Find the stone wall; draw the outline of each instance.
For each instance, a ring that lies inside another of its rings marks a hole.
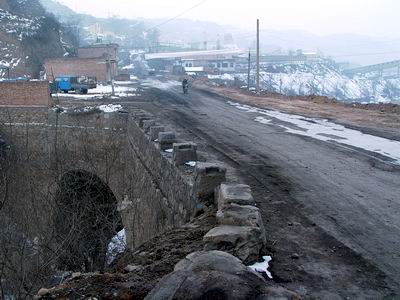
[[[127,163],[129,167],[127,174],[130,187],[124,200],[121,204],[121,211],[125,225],[129,232],[128,239],[128,243],[131,248],[135,247],[146,241],[155,235],[159,234],[168,229],[186,223],[194,215],[196,206],[196,201],[192,196],[193,181],[190,173],[186,174],[173,164],[171,158],[166,154],[161,152],[158,144],[150,140],[150,136],[146,134],[131,117],[128,123],[128,136],[129,149],[127,158]]]
[[[10,188],[10,194],[14,195],[19,207],[23,207],[23,203],[34,203],[40,208],[42,200],[51,206],[59,179],[68,171],[84,170],[95,174],[109,186],[119,203],[119,208],[127,234],[129,247],[133,248],[145,242],[154,236],[174,227],[184,224],[194,216],[196,209],[196,201],[193,197],[193,170],[184,172],[173,163],[171,154],[160,151],[159,145],[151,140],[150,138],[134,119],[125,113],[57,113],[50,109],[45,118],[29,118],[29,113],[18,112],[14,110],[11,114],[19,116],[9,120],[6,115],[0,115],[1,120],[0,133],[10,145],[15,156],[13,173],[18,180]],[[18,182],[24,182],[24,186],[20,189]],[[32,114],[36,115],[37,111],[31,110]],[[25,218],[30,214],[27,209]]]
[[[57,206],[54,202],[59,181],[64,174],[70,171],[83,170],[91,173],[97,176],[110,187],[117,199],[123,199],[127,182],[125,182],[125,166],[126,134],[124,130],[114,128],[113,123],[118,124],[121,116],[117,115],[112,118],[108,118],[103,114],[78,115],[56,114],[51,110],[45,118],[24,122],[24,120],[29,120],[28,113],[21,113],[21,118],[13,119],[9,124],[7,119],[1,120],[0,133],[10,147],[7,155],[10,165],[7,176],[10,180],[8,187],[10,198],[8,210],[10,215],[14,216],[14,220],[19,222],[21,226],[25,226],[25,220],[30,219],[30,227],[23,230],[30,235],[45,232],[44,227],[52,228],[53,214]],[[32,114],[36,114],[37,110],[31,110]]]
[[[0,82],[0,106],[23,106],[42,107],[46,107],[50,106],[51,101],[49,85],[48,81],[20,81],[16,82]]]
[[[249,186],[223,184],[226,180],[225,174],[226,170],[218,164],[202,162],[196,162],[196,166],[185,166],[186,161],[198,160],[195,153],[186,153],[196,151],[195,144],[188,142],[179,144],[172,132],[160,132],[158,140],[150,136],[152,129],[164,128],[143,111],[130,114],[121,112],[111,113],[100,113],[95,111],[87,113],[61,113],[49,110],[47,120],[42,123],[14,123],[4,126],[0,133],[7,140],[18,157],[13,170],[14,177],[18,179],[10,187],[10,193],[14,196],[20,210],[15,210],[16,214],[26,211],[24,218],[28,218],[32,209],[24,210],[24,202],[42,207],[41,201],[45,200],[43,205],[51,210],[52,203],[59,179],[68,171],[83,170],[96,175],[109,186],[118,202],[118,208],[126,231],[128,247],[134,249],[153,237],[173,228],[189,222],[198,212],[206,210],[209,205],[218,206],[218,226],[204,238],[209,249],[229,250],[244,261],[256,259],[265,242],[261,215],[255,205]],[[160,139],[164,135],[173,136],[174,153],[162,150],[164,145]],[[219,188],[218,201],[213,193]],[[40,214],[38,220],[45,226]],[[42,217],[51,216],[51,213],[45,213]]]

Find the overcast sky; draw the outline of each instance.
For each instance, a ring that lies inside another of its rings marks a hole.
[[[207,0],[201,5],[186,13],[181,17],[197,20],[213,21],[222,24],[228,24],[247,29],[254,28],[255,18],[260,18],[262,29],[287,30],[304,30],[321,35],[340,33],[354,33],[372,36],[395,37],[400,37],[400,19],[398,15],[400,8],[400,0],[248,0],[244,1],[232,0]],[[115,15],[128,18],[171,18],[202,2],[202,0],[63,0],[57,0],[78,11],[104,17]]]

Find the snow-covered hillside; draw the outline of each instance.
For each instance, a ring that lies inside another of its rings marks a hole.
[[[320,95],[345,101],[366,102],[400,102],[400,78],[392,79],[378,79],[366,76],[362,76],[350,78],[343,74],[334,64],[329,61],[307,65],[273,65],[264,67],[261,73],[261,83],[262,89],[283,94],[292,96],[299,95],[303,96],[312,95]],[[247,74],[229,75],[225,74],[220,76],[210,76],[209,79],[228,81],[233,81],[234,77],[238,77],[242,82],[247,82]]]
[[[21,43],[24,37],[34,35],[40,27],[41,18],[29,18],[17,15],[5,10],[0,9],[0,30],[1,34],[0,39],[0,65],[4,67],[8,67],[12,70],[17,69],[20,64],[22,65],[27,57],[23,57],[23,54],[21,50]],[[0,77],[5,76],[5,70],[0,70]]]
[[[62,56],[65,52],[67,45],[61,41],[61,28],[58,22],[46,13],[44,9],[37,0],[5,0],[0,2],[0,67],[0,78],[6,76],[7,72],[5,68],[9,68],[11,77],[29,76],[33,77],[37,77],[42,67],[43,60],[48,57]]]

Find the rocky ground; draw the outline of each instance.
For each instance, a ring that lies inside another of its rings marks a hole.
[[[205,244],[202,237],[215,225],[215,211],[211,211],[198,217],[190,223],[155,237],[133,251],[127,251],[118,258],[115,264],[104,273],[90,273],[86,274],[74,273],[57,287],[49,289],[42,288],[35,299],[183,299],[301,299],[294,293],[289,291],[258,273],[243,265],[240,260],[227,252],[215,251],[203,251]]]
[[[173,271],[175,265],[189,254],[193,252],[204,250],[203,237],[215,224],[215,219],[212,213],[201,216],[185,226],[171,230],[159,236],[155,237],[132,252],[128,251],[119,257],[114,265],[113,265],[103,274],[98,273],[88,274],[75,274],[69,279],[55,288],[50,290],[43,289],[39,294],[38,299],[86,299],[92,296],[102,299],[143,299],[155,286],[162,277]]]

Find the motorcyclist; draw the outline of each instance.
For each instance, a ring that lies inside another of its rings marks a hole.
[[[188,79],[184,78],[186,79],[183,79],[182,84],[183,92],[186,93],[189,86],[189,84]]]

